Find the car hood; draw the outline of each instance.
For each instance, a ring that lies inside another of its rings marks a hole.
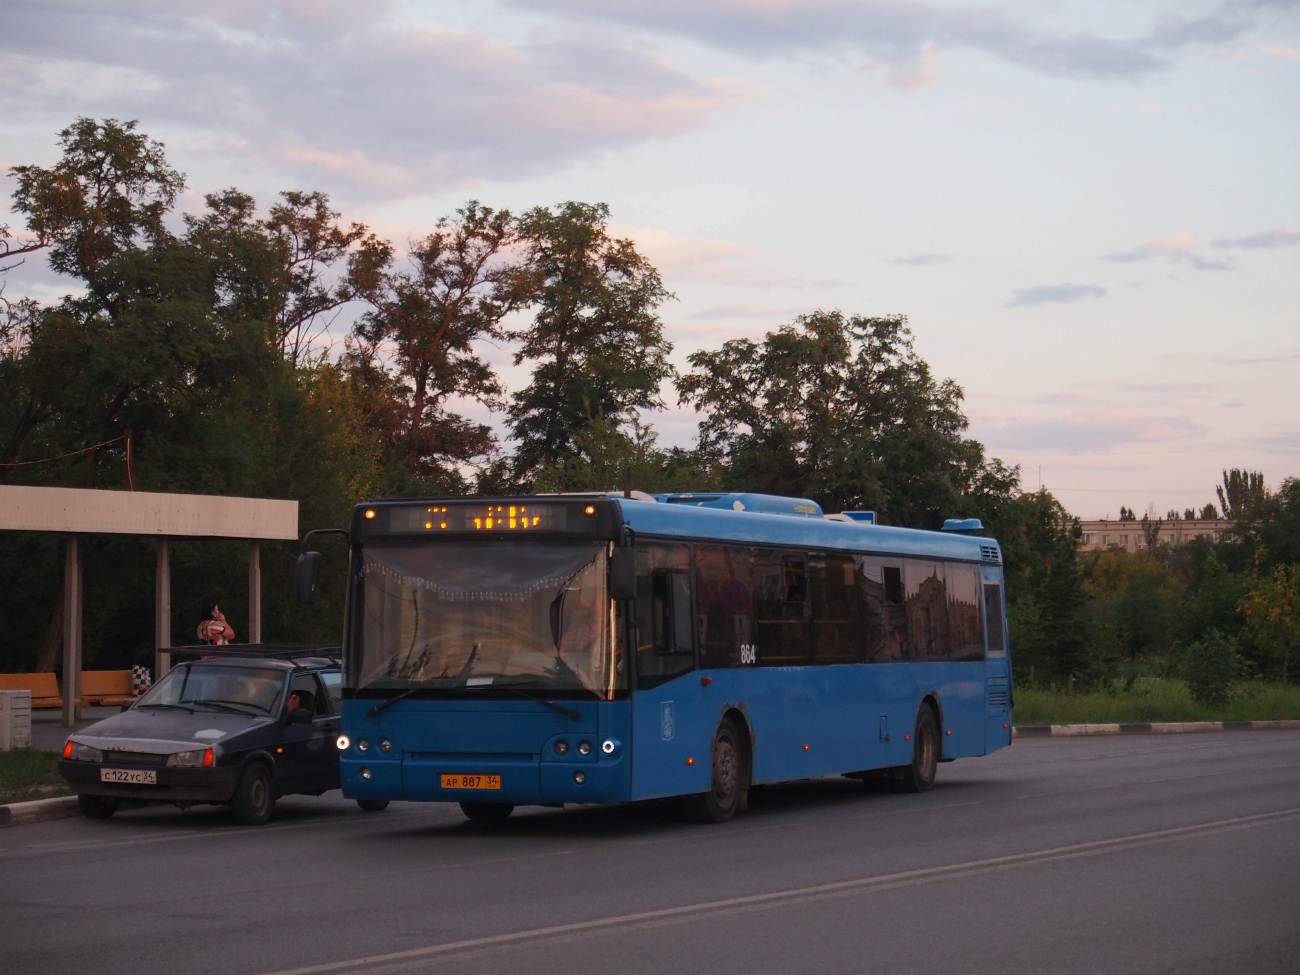
[[[74,741],[104,750],[167,754],[216,745],[249,731],[275,723],[272,717],[254,717],[207,711],[197,711],[193,714],[169,709],[133,708],[96,723],[72,735]]]

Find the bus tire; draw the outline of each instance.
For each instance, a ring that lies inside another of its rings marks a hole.
[[[739,732],[733,721],[725,720],[719,725],[714,737],[711,750],[711,787],[706,793],[684,797],[683,804],[685,815],[691,822],[720,823],[730,820],[741,807],[747,776]]]
[[[83,816],[94,819],[106,819],[110,817],[117,811],[119,804],[119,799],[115,797],[109,797],[81,794],[77,794],[78,806]]]
[[[255,761],[245,768],[240,778],[231,801],[236,822],[241,825],[263,825],[270,820],[274,809],[275,799],[270,769],[263,761]]]
[[[389,800],[358,799],[357,804],[361,811],[368,812],[380,812],[387,808],[389,804]]]
[[[465,816],[472,821],[479,822],[499,823],[505,821],[511,814],[514,808],[512,804],[481,802],[460,802],[460,806]]]
[[[936,776],[941,746],[938,723],[933,707],[928,704],[923,704],[918,714],[913,736],[913,757],[911,763],[901,768],[901,774],[895,787],[901,792],[916,793],[925,792],[932,786]]]

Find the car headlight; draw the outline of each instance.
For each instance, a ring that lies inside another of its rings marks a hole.
[[[175,753],[169,756],[166,763],[168,766],[183,767],[211,767],[214,761],[212,748]]]
[[[99,749],[86,745],[70,741],[72,754],[68,756],[77,761],[92,762],[102,762],[103,758],[103,752]]]

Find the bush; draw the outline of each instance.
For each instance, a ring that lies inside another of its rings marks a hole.
[[[1194,701],[1210,707],[1223,707],[1231,698],[1234,687],[1243,675],[1244,661],[1238,651],[1236,639],[1225,636],[1220,630],[1210,630],[1204,638],[1189,645],[1182,655],[1182,675]]]

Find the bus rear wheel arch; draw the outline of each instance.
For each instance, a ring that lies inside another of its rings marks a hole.
[[[684,797],[682,801],[683,812],[689,821],[704,823],[723,823],[747,806],[752,764],[748,730],[742,718],[729,713],[718,725],[711,746],[711,765],[710,788],[704,793]]]

